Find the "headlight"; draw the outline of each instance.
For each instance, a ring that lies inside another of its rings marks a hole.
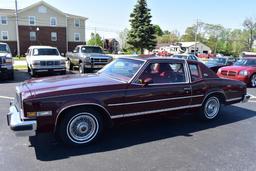
[[[219,68],[218,71],[218,73],[221,73],[221,68]]]
[[[11,65],[12,61],[12,58],[5,58],[5,63],[10,63]]]
[[[32,65],[40,65],[40,61],[32,61]]]
[[[90,57],[89,56],[85,56],[85,60],[86,62],[90,62]]]
[[[239,75],[244,76],[248,76],[250,74],[249,71],[245,70],[243,70],[239,72]]]

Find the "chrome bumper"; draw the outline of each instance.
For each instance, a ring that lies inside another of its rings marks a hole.
[[[251,96],[247,94],[245,95],[244,96],[242,100],[243,104],[244,103],[248,102]]]
[[[17,110],[15,106],[11,105],[9,109],[9,113],[7,115],[7,121],[8,125],[13,132],[14,130],[15,135],[18,136],[35,136],[36,134],[37,122],[35,120],[29,121],[25,121],[21,120],[20,115],[20,114]]]

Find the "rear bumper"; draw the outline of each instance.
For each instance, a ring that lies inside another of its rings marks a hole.
[[[9,109],[9,113],[7,115],[7,123],[11,130],[14,131],[15,135],[18,136],[34,136],[36,135],[37,123],[35,120],[25,121],[21,120],[20,115],[20,114],[17,110],[15,106],[11,105]]]

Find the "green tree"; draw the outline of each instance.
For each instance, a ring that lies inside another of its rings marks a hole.
[[[154,25],[155,31],[157,36],[162,36],[164,33],[160,27],[159,25]]]
[[[254,38],[253,38],[255,33],[256,27],[256,22],[255,20],[251,18],[248,18],[244,20],[243,25],[245,29],[247,32],[247,40],[246,42],[248,50],[251,51],[252,49],[253,44],[254,40]]]
[[[94,45],[98,46],[103,47],[103,41],[101,37],[98,33],[94,34],[95,33],[91,33],[91,37],[90,40],[88,40],[87,44],[90,45]]]
[[[155,29],[153,24],[151,24],[151,19],[152,17],[150,13],[150,9],[147,7],[147,3],[146,0],[138,0],[138,1],[134,8],[132,13],[130,15],[131,30],[129,32],[127,40],[127,43],[131,45],[131,47],[135,49],[139,49],[141,53],[143,53],[145,49],[152,50],[155,48],[156,44]]]
[[[124,30],[119,33],[119,37],[121,42],[121,49],[128,49],[127,40],[128,35],[129,31],[126,27]]]
[[[158,36],[157,38],[157,42],[160,43],[171,43],[169,44],[175,43],[179,41],[179,32],[174,30],[175,31],[169,32],[171,31],[166,32],[165,30],[165,34],[161,35],[163,36]],[[169,34],[166,34],[167,33]]]

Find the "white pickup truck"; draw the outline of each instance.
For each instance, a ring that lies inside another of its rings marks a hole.
[[[28,70],[28,72],[32,75],[30,76],[34,76],[38,73],[47,72],[53,73],[54,72],[58,72],[62,74],[66,74],[66,66],[65,68],[66,59],[60,55],[60,54],[57,48],[56,47],[46,46],[30,46],[26,54],[26,58]]]

